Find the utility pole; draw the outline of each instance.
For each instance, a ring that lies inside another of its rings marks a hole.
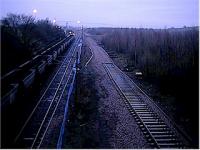
[[[66,22],[66,31],[68,28],[68,22]]]
[[[83,40],[83,24],[82,26],[82,42]]]
[[[135,41],[135,54],[134,52],[135,56],[135,67],[136,67],[137,60],[136,59],[137,59],[136,46],[136,38]]]

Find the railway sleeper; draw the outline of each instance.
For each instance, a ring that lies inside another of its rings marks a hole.
[[[163,123],[158,120],[146,120],[140,119],[149,127],[167,127],[167,125]],[[153,123],[154,122],[156,123]]]
[[[147,141],[150,143],[154,143],[154,141],[152,137],[148,137],[150,138],[147,138]]]
[[[154,113],[147,111],[142,110],[137,112],[139,114],[150,114],[155,116],[155,113]]]
[[[146,133],[147,134],[144,134],[146,138],[152,138],[152,136],[151,135]],[[145,127],[144,129],[146,130]]]
[[[133,107],[136,111],[145,112],[143,111],[148,112],[149,112],[147,108],[139,108],[135,107],[137,108]]]
[[[131,111],[131,115],[132,114],[134,118],[137,117],[138,117],[136,113],[133,111]]]
[[[125,103],[128,109],[131,109],[129,110],[133,111],[133,109],[129,103],[125,101]]]
[[[152,114],[144,112],[140,113],[141,112],[135,112],[140,118],[145,117],[154,117],[154,114]]]
[[[126,96],[127,99],[131,102],[139,103],[143,103],[145,102],[141,101],[142,100],[136,97],[133,98],[133,97]]]
[[[132,107],[133,106],[135,108],[139,108],[144,107],[142,108],[147,108],[147,105],[141,104],[136,104],[130,103]]]
[[[130,105],[141,106],[142,106],[142,104],[145,104],[139,101],[127,100],[130,104]],[[145,105],[143,105],[143,106],[144,106]]]
[[[148,142],[149,145],[154,148],[155,147],[156,147],[158,146],[154,143],[156,142]]]
[[[152,127],[147,127],[150,132],[163,132],[162,136],[163,135],[170,135],[168,134],[172,135],[174,134],[168,133],[164,133],[166,132],[170,132],[170,130],[168,128],[162,127],[150,128]],[[157,135],[156,133],[155,135]],[[159,135],[161,135],[160,133]]]
[[[131,93],[125,92],[122,93],[126,96],[124,97],[130,96],[134,96],[132,92]]]
[[[180,144],[178,143],[159,143],[159,147],[162,148],[176,148],[180,147]]]
[[[148,119],[154,119],[159,120],[160,118],[152,116],[141,116],[142,121],[143,120]]]
[[[130,96],[127,96],[127,98],[132,99],[138,99],[138,96],[134,95]]]
[[[164,137],[160,138],[162,137],[158,138],[155,138],[158,143],[162,142],[160,143],[165,142],[167,143],[172,142],[178,142],[177,138],[174,136],[175,137],[162,138]]]
[[[151,119],[145,118],[147,119],[142,119],[144,123],[151,124],[149,125],[153,124],[157,125],[156,124],[162,125],[166,125],[162,120],[154,118],[153,119],[149,118]]]
[[[144,103],[141,99],[137,97],[127,96],[126,97],[126,98],[133,102],[137,102]]]
[[[141,120],[137,117],[135,117],[136,122],[141,122]]]
[[[161,122],[161,120],[159,118],[152,116],[148,117],[144,118],[142,117],[140,118],[144,121],[152,121]]]
[[[129,97],[131,96],[127,96],[125,97],[131,101],[131,102],[135,102],[144,103],[144,101],[143,101],[138,97],[131,97],[133,96]]]
[[[160,135],[173,135],[173,133],[171,132],[172,131],[167,128],[163,127],[152,128],[148,127],[148,129],[152,134],[153,135],[157,135],[155,136]]]
[[[155,114],[150,112],[144,111],[140,111],[134,110],[136,114],[137,112],[138,116],[143,117],[144,116],[149,117],[150,116],[155,117]]]
[[[148,136],[152,137],[150,134],[149,130],[148,132],[147,129],[144,127],[142,127],[144,131],[143,130],[143,134],[146,136]]]
[[[143,118],[140,119],[145,123],[152,122],[158,123],[159,125],[160,121],[158,119],[152,118],[141,119]]]
[[[147,119],[149,118],[143,119],[142,120],[146,123],[153,124],[157,124],[155,123],[160,124],[165,124],[163,121],[158,118],[155,118],[153,115],[153,119],[151,118]],[[151,120],[152,120],[152,121],[151,122]]]
[[[147,125],[148,128],[153,129],[160,129],[158,128],[170,129],[165,125]]]
[[[148,108],[144,106],[135,106],[131,105],[133,109],[134,108],[136,110],[146,110]]]
[[[155,141],[150,137],[146,139],[148,140],[147,141],[149,145],[153,148],[159,148],[159,147]]]
[[[165,134],[163,135],[154,135],[154,138],[157,139],[164,139],[171,138],[175,138],[177,137],[173,134]]]
[[[142,126],[143,128],[144,126],[144,124],[138,119],[137,121],[136,119],[137,124]]]
[[[138,123],[140,128],[143,129],[145,129],[146,132],[146,129],[143,123],[141,122],[139,123]]]
[[[156,136],[159,135],[173,135],[173,132],[170,130],[165,130],[161,129],[163,130],[157,129],[159,130],[153,130],[149,129],[151,133],[154,137],[155,134]]]
[[[146,104],[142,103],[130,102],[131,105],[138,106],[148,106]]]
[[[149,121],[144,121],[145,124],[149,126],[152,126],[150,125],[154,126],[165,125],[165,123],[160,122],[162,123],[151,121],[153,122]]]
[[[135,110],[141,111],[150,112],[148,109],[148,107],[144,107],[142,108],[135,106],[137,107],[135,107],[131,105]]]
[[[147,108],[145,107],[136,107],[132,106],[131,108],[134,109],[134,110],[140,112],[138,111],[143,112],[145,112],[143,111],[148,112]]]

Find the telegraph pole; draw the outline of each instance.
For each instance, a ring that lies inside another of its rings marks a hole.
[[[83,24],[82,26],[82,42],[83,40]]]
[[[66,22],[66,31],[68,28],[68,22]]]
[[[136,38],[135,41],[135,52],[134,50],[135,54],[134,52],[135,57],[135,68],[136,66],[137,60],[136,59],[137,59],[136,46]]]

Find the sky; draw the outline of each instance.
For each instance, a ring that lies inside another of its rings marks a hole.
[[[33,15],[38,19],[43,19],[48,18],[51,20],[56,20],[57,25],[64,25],[67,23],[72,26],[77,26],[81,25],[89,27],[131,27],[158,28],[162,28],[190,26],[197,26],[199,22],[198,17],[199,12],[198,9],[198,0],[1,0],[1,4],[0,15],[1,18],[5,16],[9,13]],[[33,13],[33,9],[37,9],[37,13]],[[80,24],[76,23],[80,20]]]

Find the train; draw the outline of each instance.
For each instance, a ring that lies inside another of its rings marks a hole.
[[[6,91],[2,93],[1,102],[1,107],[3,108],[13,103],[17,97],[17,95],[21,88],[27,89],[31,87],[36,80],[36,76],[41,76],[46,71],[47,67],[53,64],[53,63],[60,54],[65,51],[67,47],[73,42],[75,37],[74,36],[73,32],[71,31],[67,36],[68,40],[63,43],[53,50],[48,52],[49,53],[44,52],[37,56],[32,59],[34,60],[29,60],[27,64],[25,63],[17,68],[13,73],[4,79],[0,79],[4,82],[5,79],[5,84],[1,86],[6,89]],[[7,84],[11,78],[15,78],[15,80],[11,81],[14,83],[11,83]],[[23,71],[26,70],[26,72]]]

